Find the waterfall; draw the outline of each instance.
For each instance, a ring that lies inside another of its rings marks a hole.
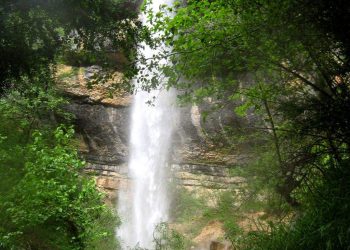
[[[118,210],[122,220],[122,224],[118,231],[118,235],[124,249],[132,248],[136,246],[148,249],[154,249],[153,239],[156,226],[160,223],[168,220],[169,201],[167,195],[167,166],[169,153],[171,145],[171,138],[176,111],[174,103],[175,103],[176,95],[174,90],[167,91],[161,90],[153,90],[149,93],[144,91],[138,91],[134,97],[131,120],[130,153],[129,166],[129,176],[131,180],[130,186],[123,189],[119,192]],[[171,4],[172,0],[154,0],[151,4],[154,13],[158,11],[161,4]],[[157,50],[153,50],[147,46],[141,52],[147,59],[160,52]],[[144,15],[142,18],[145,25],[149,25]],[[151,106],[145,103],[152,100],[156,97]],[[161,88],[164,80],[159,79]]]

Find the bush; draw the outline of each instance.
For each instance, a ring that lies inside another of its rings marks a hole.
[[[115,245],[114,236],[114,229],[117,223],[117,217],[102,201],[103,195],[97,190],[94,180],[84,174],[83,170],[85,163],[80,159],[74,146],[73,139],[74,131],[72,127],[61,125],[57,127],[57,121],[49,117],[58,115],[69,119],[69,115],[61,110],[60,106],[65,103],[63,99],[54,96],[52,92],[33,87],[22,92],[14,91],[0,99],[0,117],[2,121],[0,127],[0,249],[6,249],[112,249],[111,245]],[[107,239],[111,244],[100,244]]]

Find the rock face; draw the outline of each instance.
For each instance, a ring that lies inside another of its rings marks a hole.
[[[115,198],[119,184],[127,178],[128,145],[129,131],[130,106],[117,106],[95,103],[90,103],[79,96],[75,96],[66,109],[75,115],[75,123],[80,142],[80,149],[81,155],[85,158],[88,163],[88,169],[96,171],[98,184],[109,192],[111,200]],[[232,154],[222,153],[211,146],[201,127],[199,118],[194,119],[190,108],[182,109],[182,119],[174,136],[174,149],[172,155],[172,169],[179,184],[190,190],[198,191],[198,193],[204,194],[213,190],[222,190],[233,186],[238,188],[244,183],[244,179],[240,177],[230,177],[230,169],[244,160],[244,156]]]
[[[183,164],[173,164],[172,167],[176,180],[180,185],[191,193],[200,198],[204,198],[207,202],[208,206],[216,206],[216,199],[213,198],[218,196],[214,195],[229,189],[234,192],[239,193],[242,188],[246,185],[245,178],[238,176],[231,176],[230,171],[231,166],[217,165],[205,165]]]
[[[75,128],[78,135],[80,149],[80,153],[87,162],[87,171],[93,171],[96,175],[97,184],[106,192],[108,201],[115,205],[118,187],[127,180],[127,168],[126,164],[128,159],[129,117],[130,113],[131,96],[125,93],[114,91],[115,95],[111,98],[110,93],[113,89],[113,85],[118,83],[122,77],[121,73],[116,73],[111,81],[101,85],[97,85],[90,89],[88,87],[88,82],[92,76],[101,69],[95,66],[84,68],[73,68],[69,66],[60,65],[59,70],[59,75],[57,78],[61,80],[58,87],[64,94],[70,98],[70,104],[65,108],[74,115]]]
[[[77,132],[80,138],[80,153],[85,158],[88,163],[87,169],[96,173],[97,177],[97,184],[107,192],[107,199],[114,203],[117,193],[116,191],[123,180],[125,180],[127,173],[127,168],[126,163],[128,159],[128,133],[129,107],[109,107],[99,104],[90,104],[82,103],[78,100],[73,100],[67,109],[75,115],[75,123]]]
[[[65,108],[75,115],[75,125],[80,146],[80,153],[87,161],[86,171],[95,173],[97,185],[107,194],[106,201],[112,204],[116,204],[118,189],[129,185],[127,162],[129,153],[128,145],[132,97],[125,93],[118,93],[112,98],[109,94],[111,86],[116,83],[109,82],[97,86],[90,90],[86,87],[89,79],[100,68],[96,67],[74,69],[62,65],[61,70],[61,83],[58,87],[71,99],[70,104]],[[210,107],[213,101],[209,100],[200,106],[196,105],[179,108],[180,118],[173,137],[173,150],[171,154],[171,170],[173,178],[178,185],[190,191],[201,198],[208,198],[208,205],[214,206],[216,202],[213,198],[216,193],[229,189],[239,193],[245,185],[245,179],[239,176],[232,176],[231,171],[236,166],[246,161],[249,157],[237,148],[229,151],[225,149],[224,145],[230,144],[230,138],[221,135],[221,139],[216,142],[214,137],[227,126],[235,128],[247,126],[248,121],[233,115],[232,107],[228,107],[217,112],[208,115],[205,123],[202,116]],[[230,249],[227,242],[220,240],[224,235],[222,225],[214,224],[203,229],[202,233],[196,239],[198,247],[195,249]],[[121,79],[121,74],[115,73],[115,80]]]
[[[88,162],[106,165],[111,165],[113,166],[118,165],[127,161],[128,152],[128,148],[127,144],[128,140],[128,128],[127,126],[129,118],[129,107],[107,107],[102,105],[78,103],[75,101],[68,106],[68,110],[74,114],[77,131],[82,137],[84,146],[81,151],[83,155]]]

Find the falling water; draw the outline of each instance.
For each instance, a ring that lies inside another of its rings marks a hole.
[[[157,90],[149,92],[140,91],[135,95],[132,109],[130,147],[129,172],[129,176],[131,179],[131,187],[120,191],[118,205],[120,215],[122,219],[122,224],[118,232],[119,237],[122,241],[123,249],[131,248],[136,246],[149,249],[154,249],[153,241],[154,231],[157,225],[168,220],[168,215],[169,201],[167,195],[167,173],[166,169],[171,142],[171,137],[173,128],[175,111],[174,103],[175,101],[175,91]],[[152,5],[153,12],[157,12],[160,5],[165,4],[171,4],[172,0],[153,0]],[[160,52],[145,46],[142,52],[145,57],[149,58]],[[151,105],[145,104],[154,97],[157,97]],[[149,25],[144,16],[143,16],[144,24]],[[160,86],[164,84],[160,78]]]

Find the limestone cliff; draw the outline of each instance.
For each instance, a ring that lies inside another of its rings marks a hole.
[[[87,88],[88,81],[99,68],[95,66],[84,68],[74,68],[66,66],[61,66],[59,76],[60,82],[58,86],[70,99],[70,104],[65,108],[76,116],[74,121],[80,144],[80,152],[87,162],[87,171],[93,171],[96,175],[97,184],[107,193],[107,200],[115,205],[119,186],[128,183],[128,171],[127,167],[128,153],[129,124],[132,98],[129,94],[121,92],[115,92],[112,98],[110,94],[111,82],[95,86],[91,89]],[[191,105],[179,108],[180,116],[173,139],[173,150],[171,154],[171,169],[176,183],[198,196],[207,197],[216,192],[220,192],[227,189],[240,190],[245,184],[245,179],[239,176],[232,176],[231,171],[236,166],[246,161],[248,156],[240,149],[228,150],[223,145],[228,143],[222,136],[219,142],[212,139],[226,126],[235,127],[247,126],[247,121],[233,115],[232,107],[227,107],[211,114],[203,121],[203,112],[208,110],[212,102],[208,101],[200,105]],[[121,78],[121,74],[116,72],[113,84]],[[211,199],[209,203],[213,203]]]
[[[132,97],[126,93],[114,93],[114,97],[109,96],[108,84],[94,86],[91,90],[86,87],[89,79],[98,68],[94,66],[86,68],[74,69],[67,66],[61,66],[61,81],[59,86],[71,100],[66,109],[74,114],[76,129],[80,139],[80,152],[88,163],[88,169],[94,170],[98,172],[97,183],[109,192],[110,198],[114,199],[120,182],[127,178],[128,142],[129,119]],[[211,115],[204,122],[201,116],[201,112],[206,109],[209,104],[207,103],[201,106],[180,107],[180,120],[174,135],[174,145],[172,155],[172,168],[180,184],[189,189],[197,190],[203,194],[212,190],[225,189],[231,186],[240,186],[245,181],[240,177],[231,177],[229,173],[231,168],[245,160],[246,156],[240,152],[224,152],[211,140],[211,136],[221,131],[224,126],[241,126],[245,121],[232,115],[231,109],[224,109]]]

